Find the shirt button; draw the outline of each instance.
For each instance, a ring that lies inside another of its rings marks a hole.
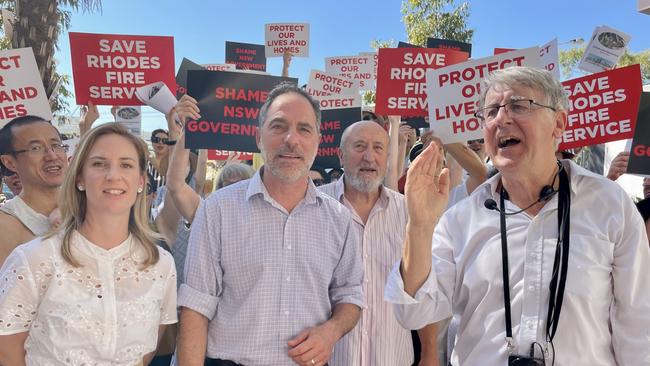
[[[528,287],[528,288],[529,291],[533,292],[535,290],[535,286],[531,285]]]
[[[364,279],[364,281],[365,283],[369,283],[369,279]]]
[[[289,251],[291,249],[291,245],[288,245],[287,248]]]
[[[285,315],[289,315],[291,313],[289,311],[285,311],[284,313]]]
[[[533,329],[534,327],[534,322],[530,320],[527,321],[527,326],[529,329]]]
[[[290,281],[290,277],[288,277],[290,276],[286,277],[286,281]]]

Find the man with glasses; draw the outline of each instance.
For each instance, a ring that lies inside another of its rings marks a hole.
[[[66,155],[67,146],[63,144],[59,132],[50,122],[36,116],[24,116],[12,120],[0,130],[0,160],[5,167],[19,176],[22,184],[21,194],[6,202],[0,211],[0,265],[16,246],[48,232],[50,228],[48,217],[57,206],[58,190],[64,179],[68,164]]]
[[[466,199],[442,214],[448,198],[449,173],[435,174],[437,151],[429,147],[411,166],[406,186],[408,221],[402,261],[390,273],[385,299],[395,304],[396,315],[403,326],[413,329],[449,316],[457,332],[451,365],[633,365],[648,364],[650,357],[650,278],[647,274],[650,258],[643,221],[625,192],[614,182],[590,172],[567,160],[556,161],[555,152],[566,125],[568,102],[560,83],[547,71],[525,67],[511,67],[491,74],[482,88],[481,108],[475,115],[482,121],[486,149],[499,173],[480,186]]]

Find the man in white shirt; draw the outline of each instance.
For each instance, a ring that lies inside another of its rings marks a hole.
[[[569,161],[557,162],[553,154],[566,125],[568,104],[561,85],[547,71],[522,67],[513,67],[492,73],[483,87],[482,106],[476,115],[482,122],[487,151],[499,173],[482,185],[469,197],[442,215],[448,196],[449,177],[446,171],[437,176],[435,170],[436,150],[429,148],[411,168],[406,186],[408,213],[404,257],[391,273],[385,295],[387,300],[394,303],[397,317],[405,327],[414,328],[452,315],[457,331],[451,365],[540,365],[553,363],[558,366],[579,365],[640,365],[650,363],[650,278],[645,270],[650,266],[650,255],[642,219],[622,189],[604,177],[593,174]]]
[[[66,153],[67,147],[63,143],[57,129],[48,121],[36,116],[25,116],[14,119],[5,125],[0,131],[0,159],[6,168],[18,174],[22,184],[21,194],[4,203],[0,211],[0,266],[16,246],[31,240],[35,237],[44,235],[50,228],[48,217],[57,206],[57,201],[59,188],[63,181],[68,165]]]
[[[376,121],[360,121],[349,126],[343,133],[340,146],[340,158],[345,174],[336,182],[322,186],[319,189],[336,199],[350,209],[357,233],[362,236],[360,240],[364,271],[363,291],[365,304],[361,318],[353,330],[336,343],[329,365],[334,366],[404,366],[413,364],[413,350],[410,332],[399,325],[393,313],[391,305],[383,300],[383,292],[391,264],[400,258],[407,214],[403,195],[385,187],[382,183],[387,172],[389,138],[387,133]],[[433,359],[437,358],[435,342],[425,341],[423,355]],[[434,344],[434,349],[426,348],[426,344]]]

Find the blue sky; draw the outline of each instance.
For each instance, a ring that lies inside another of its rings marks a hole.
[[[283,22],[310,22],[310,58],[294,58],[290,71],[291,76],[299,77],[301,83],[306,83],[311,68],[324,69],[324,57],[349,55],[371,50],[370,43],[372,39],[388,39],[406,41],[405,27],[401,20],[401,0],[298,1],[290,0],[260,1],[235,1],[103,0],[103,12],[93,14],[73,13],[70,31],[96,33],[154,35],[174,36],[176,67],[184,56],[198,63],[224,63],[225,41],[231,41],[264,44],[264,23]],[[486,0],[470,2],[469,26],[475,30],[473,41],[473,58],[491,56],[493,47],[522,48],[542,44],[556,37],[561,42],[580,37],[587,41],[596,26],[606,25],[628,33],[632,38],[629,49],[636,52],[650,48],[650,16],[637,12],[637,0],[600,1],[588,0],[565,1],[551,0],[543,1]],[[57,56],[59,63],[59,72],[71,75],[70,50],[67,33],[61,36]],[[148,108],[143,110],[143,129],[149,131],[157,126],[164,126],[164,116]],[[268,58],[266,71],[279,75],[282,65],[281,58]],[[103,120],[108,120],[108,108],[102,108]]]

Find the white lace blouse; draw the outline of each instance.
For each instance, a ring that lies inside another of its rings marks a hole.
[[[38,238],[15,249],[0,270],[0,336],[29,332],[25,345],[27,366],[71,365],[76,366],[132,366],[140,362],[143,356],[156,348],[159,325],[177,323],[176,300],[176,274],[173,259],[169,253],[160,250],[160,260],[154,265],[142,270],[138,264],[144,257],[144,251],[131,236],[118,246],[110,250],[101,249],[76,232],[72,235],[72,254],[83,265],[77,269],[63,260],[60,250],[62,236],[58,235],[47,239]]]

